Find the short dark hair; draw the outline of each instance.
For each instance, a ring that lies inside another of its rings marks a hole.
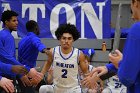
[[[133,3],[136,1],[134,0],[132,0],[132,4]],[[140,0],[136,0],[138,1],[140,1]]]
[[[57,29],[55,32],[55,35],[57,38],[59,40],[63,34],[63,33],[67,33],[71,34],[74,40],[74,41],[78,39],[79,39],[80,35],[80,34],[75,26],[76,25],[73,25],[69,23],[67,24],[61,24]]]
[[[26,28],[28,32],[33,32],[37,35],[39,35],[39,27],[36,21],[32,20],[29,20],[26,24]]]
[[[18,16],[18,15],[15,11],[9,10],[7,10],[3,12],[1,18],[1,20],[4,24],[5,26],[5,21],[9,21],[13,16]]]

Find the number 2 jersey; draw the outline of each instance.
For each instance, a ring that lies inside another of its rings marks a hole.
[[[68,88],[73,87],[81,85],[80,84],[78,77],[78,66],[80,50],[76,49],[78,48],[73,48],[71,52],[70,53],[66,55],[61,52],[61,47],[59,46],[55,46],[57,47],[53,48],[53,70],[54,68],[53,72],[54,70],[53,77],[53,81],[54,85],[58,86],[59,87]]]

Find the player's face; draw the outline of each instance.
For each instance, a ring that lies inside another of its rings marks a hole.
[[[138,14],[140,7],[140,2],[136,0],[134,1],[136,2],[131,2],[131,6],[132,14],[132,19],[135,21],[139,21],[140,20]]]
[[[36,32],[35,30],[36,35],[39,35],[40,34],[40,30],[38,24],[36,27]]]
[[[71,34],[67,33],[64,33],[60,39],[60,44],[63,49],[70,49],[72,46],[74,40]]]
[[[17,30],[18,22],[17,16],[13,16],[13,18],[12,16],[10,20],[5,22],[6,27],[12,31],[16,31]]]

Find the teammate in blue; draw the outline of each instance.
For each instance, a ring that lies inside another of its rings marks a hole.
[[[111,71],[115,71],[119,73],[118,74],[119,79],[123,85],[124,84],[127,88],[127,93],[140,93],[140,56],[140,23],[140,0],[132,0],[131,5],[132,14],[132,18],[133,18],[135,22],[132,26],[129,31],[129,33],[127,37],[126,44],[124,48],[123,54],[118,50],[116,50],[116,54],[112,55],[113,54],[109,54],[109,57],[110,61],[114,64],[107,64],[106,66],[100,67],[99,67],[95,70],[100,72],[98,76],[100,76],[106,73]],[[118,72],[117,70],[118,68]]]
[[[4,25],[4,29],[0,31],[0,61],[7,64],[18,65],[24,66],[19,62],[17,61],[15,55],[15,43],[14,38],[11,34],[12,31],[16,31],[17,29],[18,21],[17,16],[19,15],[15,12],[11,10],[6,10],[8,11],[5,11],[2,13],[1,20],[2,21]],[[10,73],[4,73],[0,71],[0,75],[8,78],[11,79],[15,80],[16,76],[16,74]],[[33,77],[36,75],[36,71],[34,69],[30,68],[29,67],[25,65],[24,67],[28,70],[29,73],[28,74]]]
[[[79,38],[79,33],[77,29],[74,25],[70,24],[63,24],[59,26],[55,33],[56,36],[60,43],[60,46],[57,46],[55,47],[50,50],[50,54],[48,55],[48,59],[41,72],[44,74],[48,71],[52,64],[53,66],[53,79],[54,89],[54,93],[81,93],[80,83],[78,73],[78,67],[80,66],[81,69],[84,75],[88,74],[88,66],[85,61],[85,57],[83,53],[78,49],[73,47],[73,42]],[[38,83],[39,81],[35,82]]]
[[[0,71],[6,74],[6,73],[10,73],[23,74],[23,75],[28,73],[28,72],[23,66],[17,65],[6,64],[2,62],[0,62]],[[9,93],[15,92],[13,82],[12,84],[13,81],[5,77],[0,76],[0,88],[1,86],[0,91],[0,93],[5,90],[7,92],[11,92]],[[2,87],[4,89],[1,89]]]
[[[36,62],[38,55],[39,52],[43,53],[47,52],[46,46],[42,43],[41,42],[40,38],[38,36],[40,32],[38,24],[33,20],[31,20],[26,23],[26,28],[28,32],[26,36],[20,40],[19,44],[18,45],[18,59],[21,63],[30,67],[31,68],[37,67],[36,66]],[[19,81],[21,88],[21,89],[23,93],[35,93],[35,89],[33,88],[31,83],[28,77],[29,76],[23,76]],[[39,72],[38,75],[40,75]]]
[[[3,23],[5,27],[4,29],[0,31],[0,61],[4,62],[4,63],[16,65],[21,65],[17,60],[16,62],[15,55],[15,44],[13,36],[12,37],[11,32],[16,30],[17,28],[18,23],[17,18],[18,14],[17,13],[13,11],[7,10],[8,11],[4,11],[2,14],[2,16],[1,20]]]

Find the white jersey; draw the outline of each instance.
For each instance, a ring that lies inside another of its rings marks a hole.
[[[107,84],[109,87],[118,88],[126,87],[119,81],[119,79],[117,75],[115,76],[114,76],[108,79]]]
[[[104,93],[127,93],[126,90],[127,88],[120,82],[118,77],[116,76],[112,76],[114,77],[109,78],[107,82],[107,87],[101,92]]]
[[[75,87],[79,85],[78,72],[79,53],[80,53],[78,49],[77,48],[73,48],[72,52],[67,55],[69,55],[68,57],[64,56],[65,55],[61,52],[61,48],[62,47],[58,46],[54,48],[53,49],[53,55],[54,53],[53,62],[53,70],[54,68],[53,72],[54,70],[53,75],[53,81],[54,85],[59,87],[66,88]]]

